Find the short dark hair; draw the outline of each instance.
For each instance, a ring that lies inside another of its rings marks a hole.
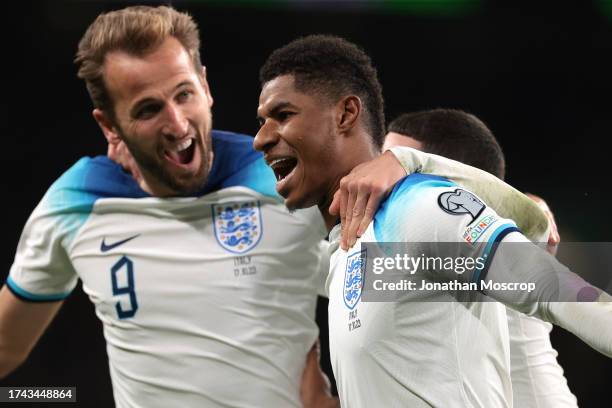
[[[268,58],[260,70],[260,82],[262,86],[277,77],[284,75],[294,75],[296,89],[302,92],[316,92],[331,100],[336,100],[347,94],[354,94],[360,97],[363,103],[365,113],[364,117],[365,123],[377,147],[381,147],[384,141],[384,103],[382,95],[382,87],[378,80],[377,73],[368,55],[356,45],[342,38],[328,35],[312,35],[297,39],[273,52]]]
[[[434,109],[400,115],[389,124],[388,131],[412,137],[423,144],[424,151],[446,157],[484,170],[503,180],[505,176],[505,159],[501,147],[490,129],[476,116],[460,110],[450,109]]]

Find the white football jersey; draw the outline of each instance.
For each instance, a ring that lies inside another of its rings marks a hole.
[[[338,226],[330,235],[330,274],[328,279],[330,342],[331,359],[342,405],[349,408],[370,407],[512,407],[508,337],[505,307],[497,302],[459,302],[450,293],[443,291],[408,292],[397,302],[363,302],[360,294],[364,280],[375,279],[353,270],[353,258],[359,255],[365,242],[465,242],[469,244],[498,241],[517,227],[513,223],[498,216],[474,195],[437,176],[414,174],[400,182],[377,212],[373,221],[355,246],[347,252],[337,248]],[[485,244],[477,251],[486,259],[493,245]]]
[[[67,297],[80,279],[103,325],[116,406],[124,407],[300,407],[299,388],[306,355],[319,334],[313,318],[322,269],[327,273],[324,246],[325,227],[320,213],[314,208],[289,214],[274,190],[275,178],[259,153],[252,151],[250,137],[215,131],[213,135],[214,161],[209,179],[203,191],[195,197],[163,199],[148,196],[120,167],[105,157],[81,159],[51,187],[25,226],[7,284],[14,294],[31,301],[59,300]]]
[[[578,406],[577,400],[570,390],[562,368],[557,361],[557,351],[553,348],[550,340],[551,324],[535,317],[529,316],[511,309],[507,307],[507,312],[510,340],[511,374],[514,406],[523,408],[574,408]]]
[[[551,324],[508,308],[507,312],[509,329],[511,365],[511,375],[514,406],[524,408],[577,408],[577,400],[570,390],[562,368],[556,359],[557,351],[553,348],[550,340]],[[547,242],[549,233],[546,218],[539,208],[531,200],[496,177],[481,170],[440,156],[429,154],[410,148],[397,146],[390,150],[396,156],[408,174],[416,172],[441,176],[454,181],[485,199],[488,205],[494,208],[497,213],[516,222],[522,233],[534,242]]]

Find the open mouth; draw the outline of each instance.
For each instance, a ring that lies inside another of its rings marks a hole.
[[[281,181],[287,177],[294,169],[297,165],[297,158],[289,157],[282,158],[276,159],[270,162],[270,166],[274,172],[277,181]]]
[[[194,157],[195,147],[195,140],[190,137],[184,141],[170,149],[166,149],[164,152],[166,157],[172,162],[178,165],[185,166],[191,163]]]

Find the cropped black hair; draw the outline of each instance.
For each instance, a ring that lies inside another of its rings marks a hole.
[[[388,131],[412,137],[423,144],[423,151],[443,156],[484,170],[503,180],[505,175],[505,159],[501,147],[490,129],[477,117],[464,111],[452,109],[434,109],[400,115],[389,124]]]
[[[349,94],[357,95],[362,101],[365,113],[364,120],[376,146],[380,149],[384,140],[384,103],[382,95],[382,89],[377,76],[377,72],[367,54],[356,45],[342,38],[328,35],[313,35],[297,39],[273,52],[268,58],[260,70],[260,82],[262,86],[277,77],[285,75],[293,75],[296,89],[305,93],[316,93],[333,101]]]

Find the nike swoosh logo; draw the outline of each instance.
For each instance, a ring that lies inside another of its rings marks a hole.
[[[104,238],[103,240],[100,247],[100,251],[102,252],[106,252],[126,243],[131,240],[139,236],[141,234],[137,234],[135,235],[127,238],[117,242],[110,244],[106,244]]]

